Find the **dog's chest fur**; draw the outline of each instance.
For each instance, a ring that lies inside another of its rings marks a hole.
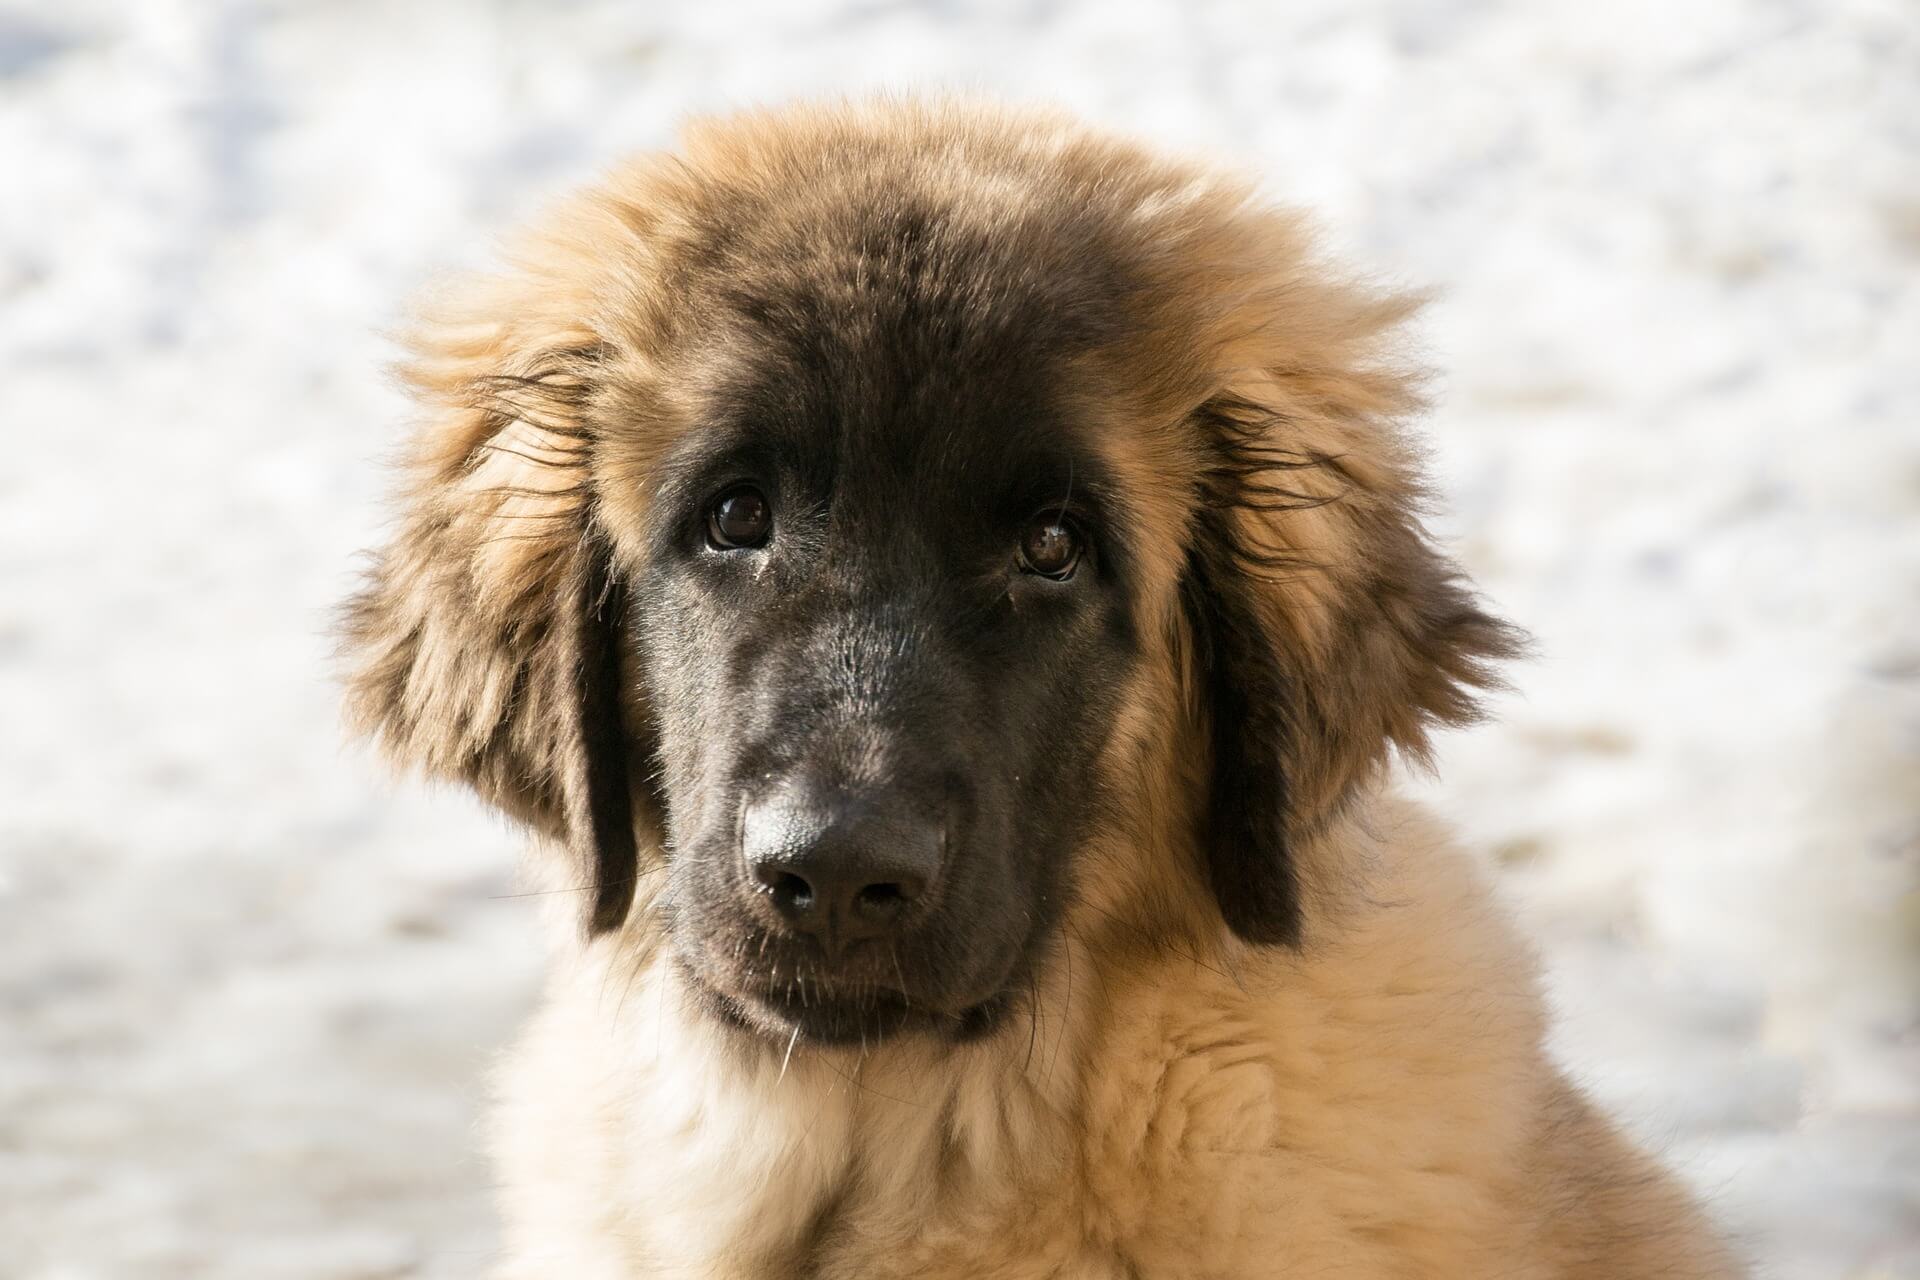
[[[1079,1234],[1062,1221],[1085,1214],[1067,1087],[1079,1064],[1062,1060],[1071,1036],[1037,1021],[1012,1053],[1010,1041],[941,1055],[895,1044],[875,1053],[744,1052],[736,1037],[684,1007],[668,966],[650,969],[629,985],[586,966],[562,978],[504,1074],[499,1148],[525,1235],[508,1243],[528,1273],[596,1277],[691,1275],[737,1280],[950,1275],[1128,1274],[1112,1249],[1062,1247]]]
[[[598,1280],[691,1275],[716,1279],[1114,1280],[1124,1277],[1390,1274],[1415,1259],[1431,1274],[1528,1274],[1536,1227],[1524,1158],[1553,1079],[1538,1055],[1538,1014],[1505,931],[1445,932],[1434,921],[1479,896],[1452,858],[1425,851],[1424,886],[1372,920],[1318,962],[1232,972],[1172,956],[1079,970],[1072,1000],[1043,980],[1038,1022],[980,1044],[935,1051],[892,1042],[866,1056],[750,1047],[682,1002],[664,963],[630,977],[590,952],[562,973],[505,1075],[498,1145],[516,1275]]]

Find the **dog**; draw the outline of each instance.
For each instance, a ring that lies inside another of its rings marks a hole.
[[[1741,1267],[1679,1185],[1616,1132],[1546,1058],[1535,961],[1462,851],[1388,785],[1393,756],[1425,761],[1433,728],[1468,723],[1522,637],[1490,613],[1421,525],[1427,498],[1408,424],[1421,408],[1420,377],[1396,348],[1416,299],[1362,284],[1321,259],[1304,224],[1239,179],[1044,115],[944,101],[896,100],[751,112],[691,126],[678,153],[644,157],[545,217],[500,273],[441,295],[416,327],[403,374],[422,406],[394,536],[345,610],[350,719],[403,765],[464,784],[536,832],[557,941],[545,1000],[501,1075],[496,1133],[510,1276],[986,1280],[1304,1277],[1726,1277]]]

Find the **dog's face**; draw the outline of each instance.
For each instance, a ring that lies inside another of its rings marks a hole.
[[[812,278],[760,286],[738,265],[728,331],[687,396],[696,425],[665,461],[629,603],[644,700],[653,711],[670,869],[663,916],[687,979],[725,1016],[780,1037],[870,1041],[906,1025],[964,1037],[993,1027],[1060,915],[1072,852],[1101,796],[1100,757],[1135,650],[1121,511],[1049,352],[950,313],[974,295],[975,278],[925,278],[889,226],[876,227],[874,281],[851,305],[881,324],[836,315]],[[949,332],[947,349],[931,356],[909,315]]]
[[[1291,220],[1257,206],[1241,186],[1045,119],[899,106],[739,119],[696,132],[684,160],[648,162],[557,216],[510,277],[480,287],[418,335],[410,376],[434,415],[420,436],[405,525],[348,612],[355,717],[403,760],[461,781],[571,849],[589,941],[669,954],[709,1012],[772,1041],[866,1042],[907,1029],[956,1040],[993,1033],[1052,954],[1056,932],[1096,910],[1137,935],[1299,944],[1305,918],[1295,850],[1332,822],[1393,745],[1419,754],[1431,723],[1461,721],[1511,634],[1479,609],[1417,524],[1418,483],[1395,423],[1416,398],[1381,346],[1407,305],[1322,278]]]

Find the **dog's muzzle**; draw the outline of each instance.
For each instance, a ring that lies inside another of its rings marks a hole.
[[[945,805],[919,803],[888,788],[867,794],[795,780],[749,802],[742,815],[740,853],[744,866],[744,889],[758,900],[759,912],[777,932],[817,943],[831,964],[861,943],[894,938],[931,910],[940,894],[949,841]]]

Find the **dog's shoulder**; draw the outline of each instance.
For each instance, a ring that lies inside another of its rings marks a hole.
[[[1338,833],[1340,880],[1319,883],[1318,927],[1299,949],[1238,946],[1208,956],[1165,954],[1122,978],[1089,1087],[1085,1167],[1146,1274],[1162,1274],[1211,1249],[1242,1260],[1254,1249],[1282,1249],[1308,1273],[1353,1274],[1357,1258],[1377,1256],[1382,1267],[1425,1256],[1438,1270],[1499,1257],[1516,1222],[1505,1187],[1517,1178],[1529,1140],[1529,1120],[1556,1084],[1539,1044],[1544,1024],[1533,961],[1470,860],[1427,817],[1392,802]]]

